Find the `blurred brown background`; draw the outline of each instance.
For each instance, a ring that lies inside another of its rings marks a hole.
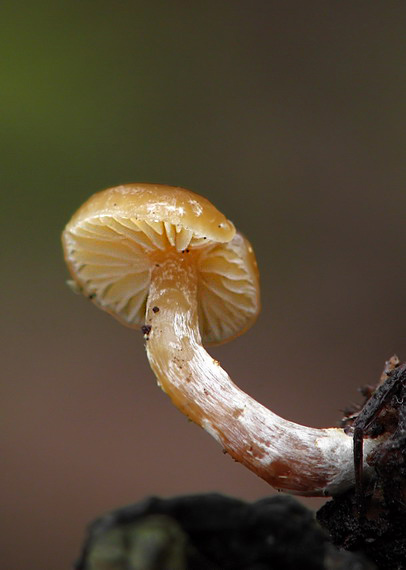
[[[67,570],[77,554],[86,521],[105,511],[155,493],[164,496],[215,490],[253,500],[274,491],[223,454],[214,441],[177,412],[158,388],[147,364],[141,335],[125,328],[68,290],[59,234],[75,209],[94,191],[124,182],[145,181],[184,186],[207,196],[250,238],[256,250],[262,277],[263,312],[255,327],[242,338],[211,351],[241,387],[284,417],[315,426],[335,425],[344,406],[357,398],[357,386],[377,380],[385,359],[395,352],[405,359],[405,281],[406,5],[400,2],[175,2],[3,2],[0,11],[1,74],[1,165],[3,301],[1,451],[2,528],[1,567],[10,570]]]

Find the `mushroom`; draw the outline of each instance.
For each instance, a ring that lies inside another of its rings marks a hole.
[[[353,450],[352,437],[337,428],[314,429],[285,420],[263,406],[236,386],[217,361],[206,352],[203,343],[223,343],[242,333],[252,325],[259,311],[259,283],[255,255],[250,244],[208,200],[185,189],[153,184],[129,184],[108,189],[92,196],[76,213],[65,228],[62,238],[66,262],[77,287],[97,305],[131,327],[143,329],[148,359],[161,387],[177,408],[216,439],[227,453],[277,489],[306,496],[325,496],[341,492],[354,485]],[[373,445],[372,439],[364,442],[365,456]]]

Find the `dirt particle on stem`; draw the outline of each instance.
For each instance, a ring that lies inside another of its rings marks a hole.
[[[149,335],[151,331],[152,328],[151,325],[143,325],[141,328],[141,330],[144,336],[145,340],[147,340],[149,339]]]

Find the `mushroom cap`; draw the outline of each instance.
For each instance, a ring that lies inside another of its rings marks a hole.
[[[146,302],[152,270],[157,261],[170,250],[183,255],[191,253],[192,262],[196,264],[198,277],[199,324],[203,341],[209,343],[222,343],[240,334],[250,327],[259,312],[259,287],[257,266],[253,250],[246,238],[235,231],[234,225],[205,198],[183,188],[149,184],[127,184],[99,192],[90,197],[73,216],[63,232],[62,239],[66,262],[77,288],[99,306],[128,326],[138,328],[144,324]]]

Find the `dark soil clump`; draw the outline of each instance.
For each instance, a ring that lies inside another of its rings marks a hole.
[[[290,496],[280,495],[250,503],[216,494],[209,494],[168,499],[152,498],[105,515],[91,525],[80,559],[75,566],[76,570],[203,570],[340,570],[374,570],[374,566],[357,554],[341,552],[330,543],[326,534],[318,525],[312,512]]]

